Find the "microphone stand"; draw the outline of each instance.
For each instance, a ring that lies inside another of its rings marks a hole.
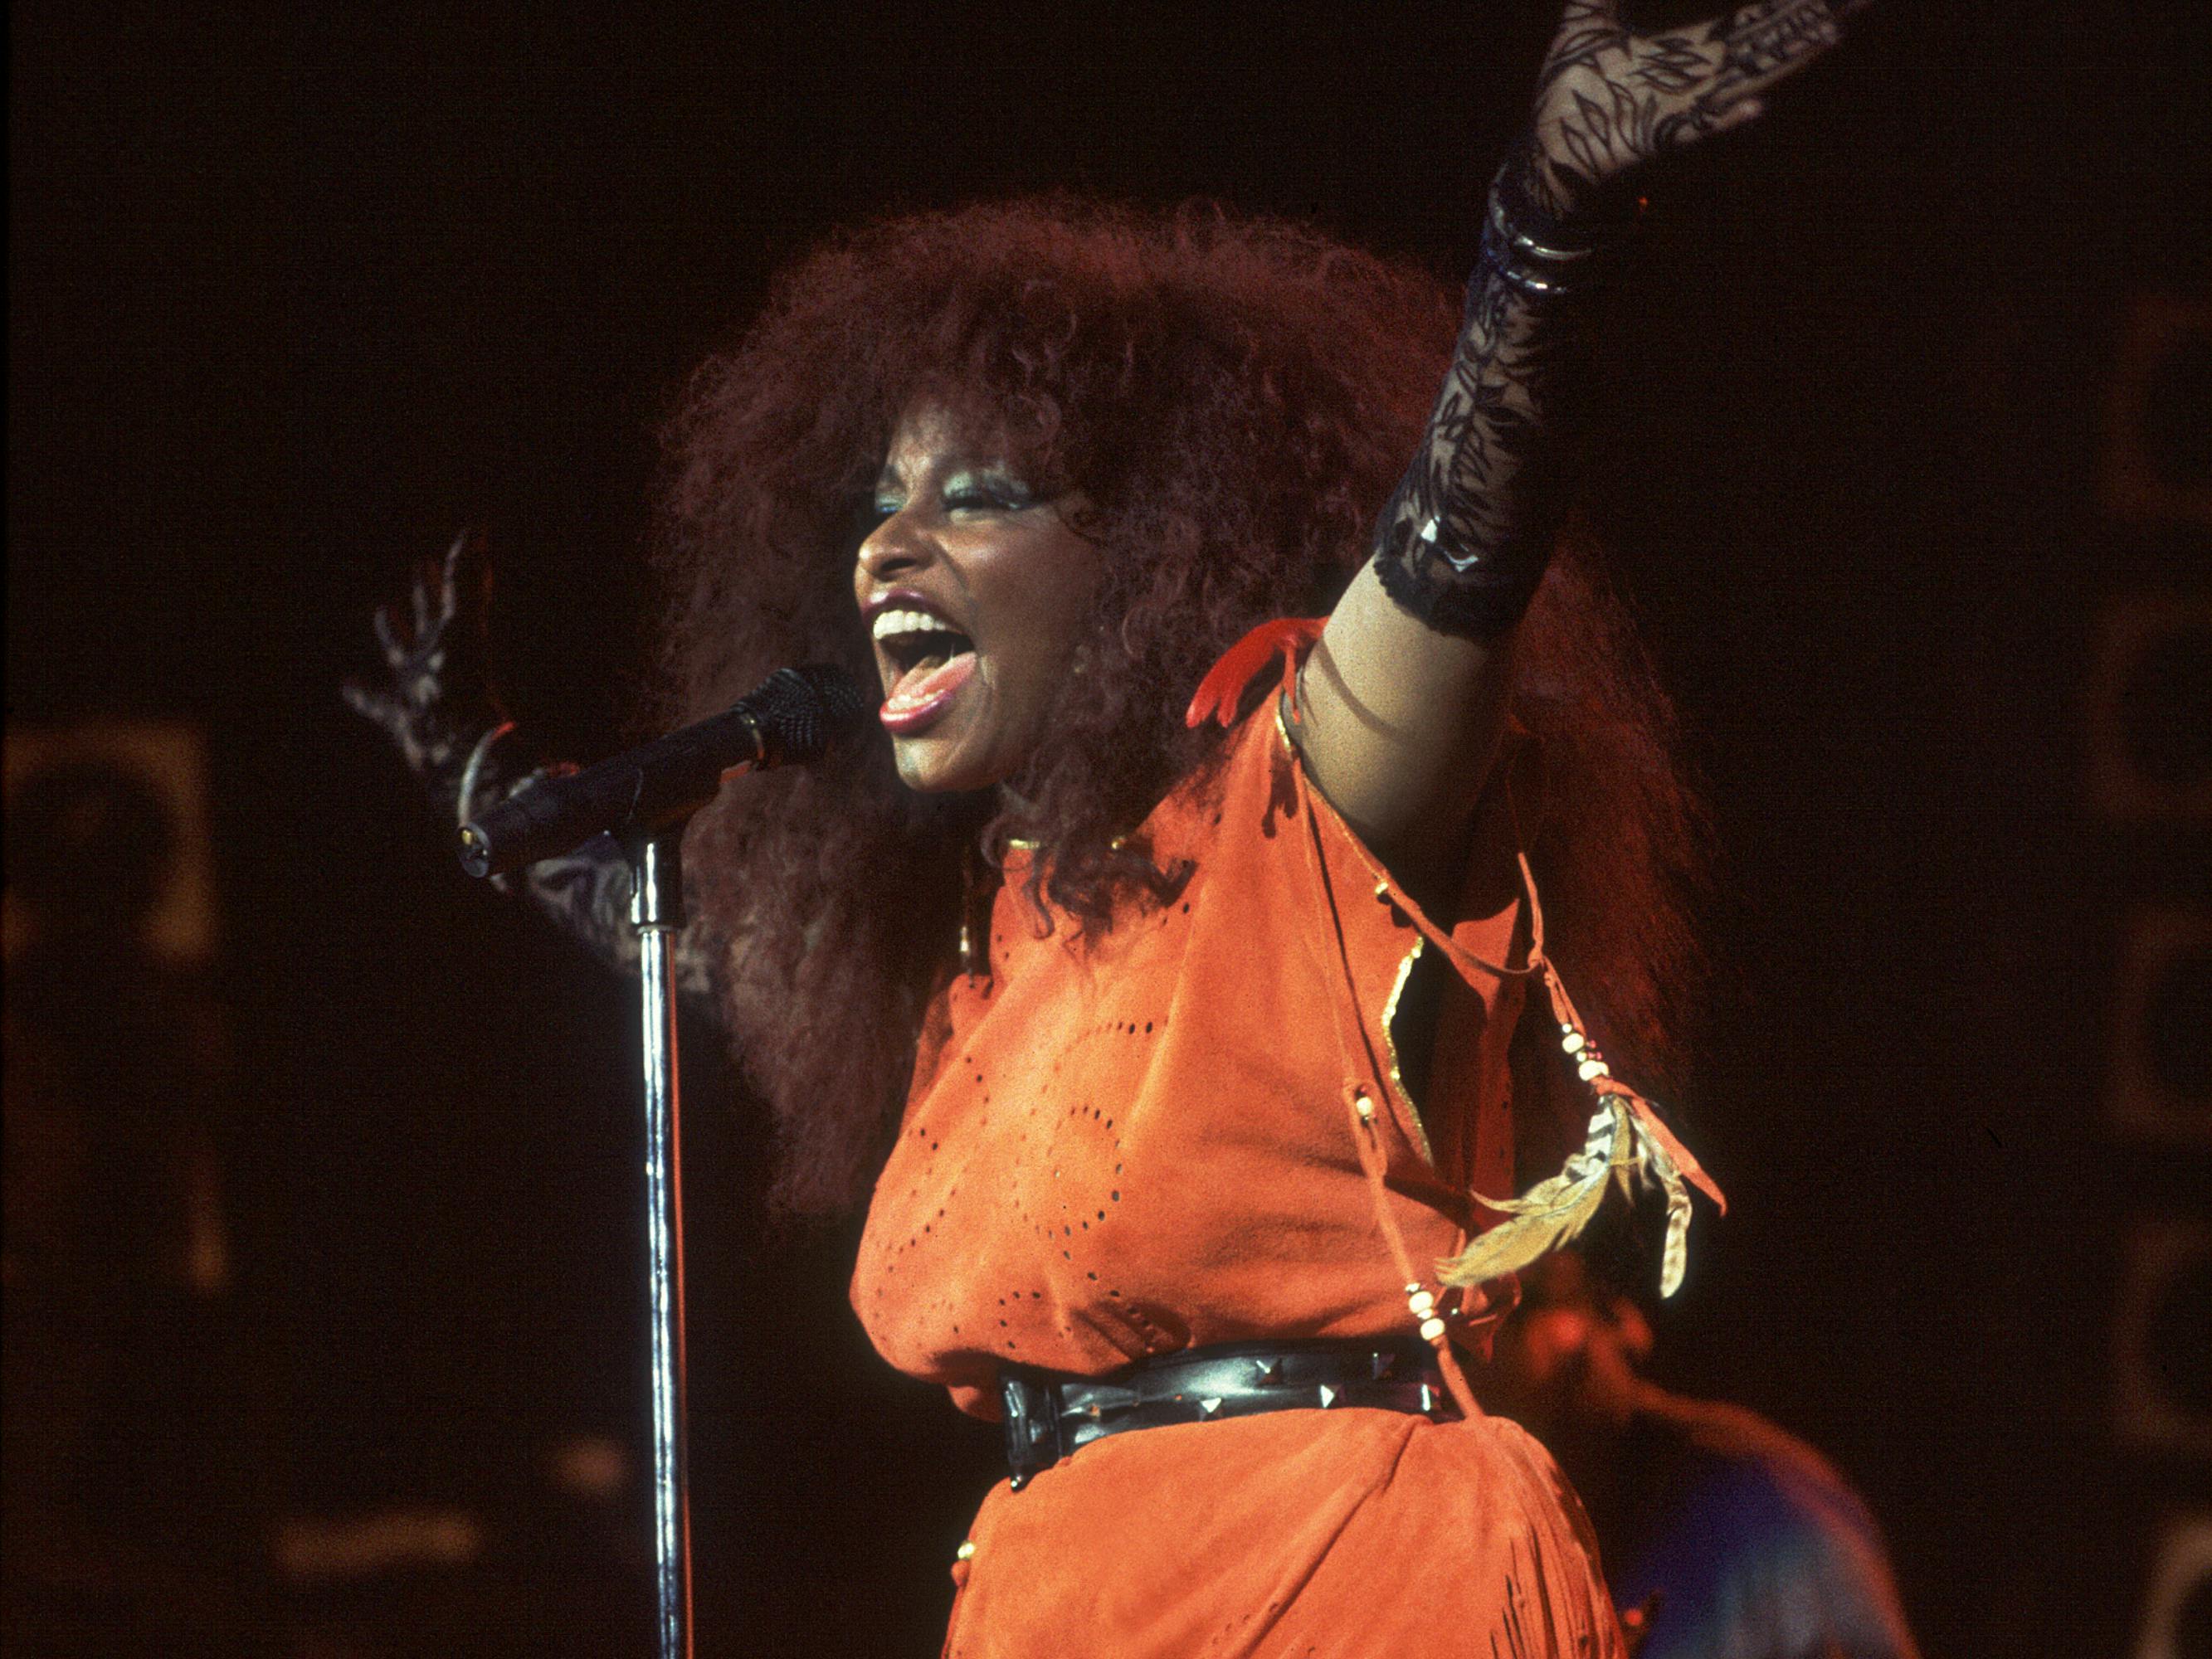
[[[486,748],[508,728],[497,726],[481,743],[463,781],[459,854],[464,868],[477,877],[495,876],[562,853],[599,831],[616,832],[631,867],[632,920],[640,944],[647,1158],[658,1649],[659,1659],[692,1659],[691,1544],[689,1505],[675,941],[684,924],[681,865],[682,828],[733,771],[812,762],[862,723],[870,704],[847,672],[831,664],[780,668],[730,708],[626,754],[516,792],[469,818],[470,782]]]
[[[692,1659],[692,1607],[685,1389],[683,1255],[674,944],[684,923],[680,845],[684,823],[712,799],[732,771],[814,761],[865,719],[869,702],[844,669],[817,664],[776,670],[752,693],[723,713],[591,768],[517,792],[460,825],[459,850],[464,868],[479,878],[498,875],[563,852],[598,831],[618,834],[633,875],[631,918],[638,933],[641,982],[652,1361],[657,1624],[660,1659]],[[502,731],[484,738],[470,771]]]
[[[647,1228],[653,1326],[651,1352],[658,1647],[659,1659],[692,1659],[691,1540],[689,1510],[681,1178],[674,944],[684,921],[680,847],[683,824],[679,823],[633,837],[624,844],[633,868],[631,920],[638,931],[641,979]]]

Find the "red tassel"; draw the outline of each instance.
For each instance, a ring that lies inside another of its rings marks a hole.
[[[1186,712],[1186,727],[1195,728],[1212,717],[1225,728],[1235,724],[1241,703],[1255,680],[1280,655],[1295,660],[1299,647],[1318,641],[1328,619],[1285,617],[1263,623],[1249,632],[1225,653],[1201,681]]]

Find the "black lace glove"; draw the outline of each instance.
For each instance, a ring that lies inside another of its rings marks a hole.
[[[373,623],[389,678],[384,685],[349,681],[343,691],[349,706],[383,730],[421,781],[448,834],[487,806],[574,769],[562,763],[531,769],[488,674],[486,641],[491,574],[481,534],[465,529],[455,538],[440,566],[419,572],[410,593],[410,620],[396,623],[388,608],[379,608]],[[539,861],[517,877],[494,879],[501,892],[520,891],[556,927],[618,972],[635,973],[639,957],[635,931],[629,920],[629,864],[611,836],[600,836],[563,855]],[[675,963],[679,992],[704,998],[713,993],[712,951],[696,924],[677,937]]]
[[[1763,112],[1765,94],[1813,63],[1840,41],[1843,21],[1870,0],[1759,0],[1698,22],[1646,34],[1625,27],[1620,0],[1565,0],[1561,24],[1541,67],[1526,149],[1526,196],[1551,227],[1568,231],[1650,163],[1709,137],[1756,119]]]
[[[516,778],[500,775],[514,728],[489,680],[485,642],[491,575],[481,533],[465,529],[456,537],[440,565],[418,571],[410,592],[411,622],[395,621],[391,607],[379,607],[372,621],[389,677],[382,684],[349,680],[342,690],[349,707],[382,729],[425,787],[441,819],[454,823],[508,793]]]
[[[1842,20],[1867,0],[1762,0],[1701,23],[1652,34],[1633,33],[1621,21],[1620,0],[1569,0],[1540,72],[1530,126],[1498,173],[1486,206],[1480,262],[1469,285],[1461,339],[1419,450],[1375,527],[1376,575],[1399,606],[1437,631],[1478,639],[1498,636],[1518,623],[1541,580],[1566,504],[1574,439],[1588,389],[1587,335],[1575,298],[1600,284],[1629,246],[1636,186],[1653,163],[1705,137],[1757,118],[1767,91],[1814,61],[1840,39]]]

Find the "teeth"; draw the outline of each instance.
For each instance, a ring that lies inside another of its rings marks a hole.
[[[919,633],[953,633],[957,631],[942,619],[931,613],[915,609],[895,609],[880,612],[872,622],[872,635],[878,641],[899,635]]]

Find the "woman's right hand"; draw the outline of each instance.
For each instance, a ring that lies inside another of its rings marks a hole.
[[[425,785],[442,816],[460,823],[487,805],[574,769],[556,763],[525,774],[512,750],[499,752],[498,739],[512,731],[488,674],[487,626],[492,577],[481,532],[464,529],[440,562],[417,570],[404,620],[381,606],[373,619],[386,673],[380,682],[349,681],[343,691],[349,706],[384,731]],[[561,930],[619,971],[636,972],[638,940],[629,915],[629,865],[611,838],[602,835],[560,856],[539,860],[519,875],[495,877],[491,884],[502,892],[519,890]],[[678,985],[686,994],[711,995],[711,957],[695,927],[679,934],[677,944]]]
[[[465,782],[467,771],[493,738],[511,728],[488,674],[485,636],[492,577],[481,532],[465,528],[455,538],[440,564],[418,569],[411,589],[409,619],[395,619],[391,606],[379,607],[372,621],[386,671],[381,681],[349,680],[343,689],[347,705],[383,730],[443,809],[458,809]]]

